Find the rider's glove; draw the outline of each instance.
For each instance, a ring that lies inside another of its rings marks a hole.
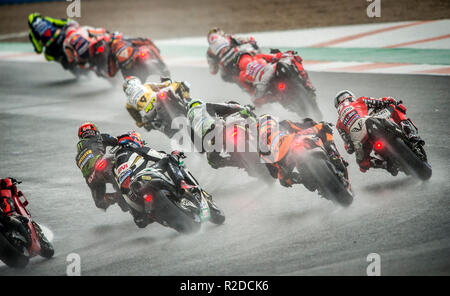
[[[171,152],[171,155],[175,156],[179,159],[183,159],[187,157],[185,156],[184,152],[177,150],[175,150]]]
[[[252,110],[253,110],[256,108],[252,105],[245,105],[244,108],[243,108],[238,112],[242,115],[247,118],[248,117],[252,117]]]
[[[323,124],[323,130],[324,132],[329,134],[333,134],[333,132],[332,128],[333,124],[328,122],[323,121],[319,122]]]
[[[384,100],[382,101],[384,101],[386,105],[391,105],[389,104],[397,105],[397,101],[394,98],[390,97],[386,97],[382,99]]]
[[[137,121],[136,123],[137,127],[143,127],[145,123],[142,121]]]
[[[244,107],[251,111],[255,110],[255,106],[254,106],[250,104],[246,104],[245,106],[244,104]]]
[[[347,152],[347,153],[351,154],[354,153],[355,149],[354,151],[354,148],[352,144],[345,144],[345,146],[344,146]]]

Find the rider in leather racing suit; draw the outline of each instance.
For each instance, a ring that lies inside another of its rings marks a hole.
[[[122,33],[115,32],[110,35],[110,43],[111,53],[109,57],[108,64],[108,75],[112,77],[121,69],[124,71],[128,70],[133,67],[134,63],[135,55],[135,47],[146,46],[150,46],[155,48],[159,52],[159,48],[155,45],[151,39],[147,38],[125,38]]]
[[[348,166],[348,164],[342,157],[338,151],[333,140],[332,131],[329,123],[325,122],[316,122],[311,119],[307,118],[302,122],[293,122],[288,120],[278,121],[269,115],[262,115],[259,119],[259,146],[261,150],[261,156],[266,161],[266,165],[271,175],[279,180],[280,184],[286,187],[291,187],[294,183],[298,184],[303,183],[306,188],[310,190],[314,190],[314,188],[309,189],[307,180],[301,180],[300,174],[291,170],[295,166],[289,163],[286,156],[291,148],[290,135],[294,133],[298,133],[308,135],[315,135],[321,139],[331,161],[338,166]]]
[[[239,112],[243,118],[254,118],[255,116],[252,111],[254,107],[250,105],[243,106],[235,102],[223,103],[206,103],[198,99],[194,99],[189,102],[187,116],[193,131],[193,136],[201,140],[201,144],[205,138],[211,138],[212,143],[214,140],[214,136],[209,136],[210,133],[214,131],[217,123],[216,120],[237,112]],[[213,151],[212,153],[208,153],[208,162],[215,169],[226,166],[233,166],[234,164],[229,163],[227,159],[222,157],[219,155],[221,151]]]
[[[240,72],[239,77],[240,85],[250,93],[252,97],[252,101],[256,106],[263,104],[271,99],[271,94],[268,93],[268,89],[273,78],[276,72],[276,66],[278,62],[286,62],[295,65],[301,77],[306,89],[315,92],[315,89],[312,84],[307,73],[304,69],[302,64],[302,60],[296,52],[292,51],[281,52],[278,50],[272,50],[273,53],[269,54],[258,54],[252,57],[253,56],[246,55],[242,57],[238,64]]]
[[[76,23],[76,21],[69,19],[59,19],[48,17],[43,17],[38,13],[31,13],[28,18],[29,33],[28,37],[33,46],[36,53],[40,54],[44,52],[44,55],[47,61],[56,61],[61,63],[64,68],[67,68],[67,60],[64,54],[63,47],[63,43],[65,36],[65,29],[67,25]]]
[[[27,240],[31,245],[31,239],[30,235],[25,226],[25,224],[29,222],[28,218],[25,217],[16,212],[16,211],[12,197],[18,194],[17,188],[15,184],[17,181],[12,178],[6,178],[4,179],[0,179],[0,223],[7,225],[15,229],[21,233]]]
[[[365,120],[375,111],[380,111],[376,113],[381,115],[381,112],[389,112],[388,116],[401,127],[403,131],[412,142],[423,146],[425,143],[417,134],[417,129],[411,120],[406,117],[406,109],[403,105],[399,105],[397,101],[391,97],[378,98],[364,97],[356,98],[352,92],[347,90],[342,90],[336,94],[334,101],[338,114],[338,120],[336,126],[341,136],[345,143],[345,148],[350,155],[355,151],[357,164],[360,166],[360,172],[365,172],[372,166],[370,154],[373,148],[365,145],[368,138]],[[393,171],[389,168],[387,169],[395,176],[397,171]],[[394,107],[391,111],[387,110],[390,106]]]
[[[126,109],[135,121],[138,127],[144,127],[148,130],[155,129],[160,129],[164,127],[154,125],[156,124],[151,121],[156,117],[157,108],[154,107],[158,100],[157,93],[164,89],[171,91],[176,95],[177,95],[183,100],[187,100],[191,97],[189,93],[190,89],[188,82],[173,82],[167,78],[162,78],[160,83],[145,82],[143,85],[137,77],[130,76],[125,78],[123,85],[123,90],[125,93],[127,98]],[[142,111],[146,112],[144,116],[141,113]]]
[[[132,186],[130,189],[130,181],[131,177],[150,165],[155,164],[164,172],[166,172],[174,182],[178,192],[182,194],[185,190],[189,191],[192,187],[186,183],[185,179],[189,178],[185,170],[181,159],[185,157],[184,153],[176,150],[169,155],[162,151],[157,151],[151,148],[143,146],[145,145],[138,132],[129,132],[118,137],[118,145],[121,147],[115,153],[117,156],[115,165],[118,177],[119,186],[123,194],[127,194],[132,201],[137,198]],[[143,214],[130,207],[131,213],[137,226],[143,228],[154,221],[151,217]],[[208,202],[212,202],[211,196],[207,193]]]
[[[219,28],[212,28],[209,32],[207,36],[208,43],[209,45],[207,53],[207,59],[210,71],[213,75],[217,74],[220,69],[220,74],[223,80],[230,82],[237,78],[239,71],[236,72],[232,69],[236,68],[236,64],[242,56],[252,56],[259,53],[259,48],[253,37],[245,38],[241,38],[226,34]],[[246,44],[251,45],[251,48],[246,49],[244,53],[240,51],[239,47]]]
[[[77,165],[80,169],[87,184],[91,191],[92,197],[95,203],[96,207],[105,210],[111,205],[117,202],[123,211],[127,211],[128,207],[119,194],[115,193],[106,193],[106,183],[112,183],[108,180],[106,180],[99,174],[97,174],[95,168],[97,162],[105,153],[107,146],[117,146],[117,138],[114,137],[108,134],[101,134],[97,128],[93,123],[87,122],[80,126],[78,133],[79,141],[77,145],[77,154],[75,160]]]
[[[107,67],[108,63],[106,56],[102,51],[109,50],[108,44],[110,36],[107,30],[103,28],[95,28],[87,26],[81,26],[75,22],[73,23],[69,23],[66,29],[66,35],[63,44],[63,48],[70,68],[71,67],[79,66],[82,68],[91,68],[100,76],[106,76],[109,71],[108,69],[100,69],[100,65],[103,64],[102,67]]]

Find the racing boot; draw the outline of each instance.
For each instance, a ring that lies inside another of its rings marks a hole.
[[[215,224],[219,225],[224,223],[225,219],[224,213],[219,209],[215,203],[212,198],[212,195],[208,193],[204,190],[202,188],[202,192],[206,199],[208,203],[208,205],[210,209],[211,215],[211,219],[210,221]]]
[[[418,145],[422,146],[426,143],[418,136],[417,132],[417,129],[412,123],[409,118],[400,122],[400,125],[403,131],[413,145]]]
[[[399,171],[397,167],[395,166],[390,162],[376,158],[371,158],[370,163],[371,167],[376,168],[386,169],[392,176],[397,176],[397,175]]]
[[[137,212],[136,210],[132,209],[131,208],[131,213],[133,217],[134,223],[140,228],[144,228],[148,225],[154,222],[154,219],[152,218],[148,215],[144,213]]]

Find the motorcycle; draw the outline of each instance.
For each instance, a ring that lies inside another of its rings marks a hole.
[[[255,114],[245,119],[238,111],[222,118],[221,119],[224,124],[223,135],[223,149],[221,152],[215,151],[211,152],[207,152],[207,157],[210,164],[214,167],[215,163],[221,163],[221,166],[228,166],[240,168],[245,170],[249,176],[258,178],[268,183],[272,183],[275,181],[270,175],[264,163],[261,162],[259,155],[257,144],[257,123]],[[228,102],[231,103],[238,103],[234,102]]]
[[[290,59],[284,59],[276,63],[275,74],[270,83],[268,91],[274,101],[278,101],[283,106],[289,110],[296,113],[302,117],[311,117],[317,120],[321,120],[323,116],[318,106],[315,91],[305,86],[305,80],[300,74],[301,69],[297,68],[302,64],[294,60],[298,56],[294,56]]]
[[[331,157],[325,148],[323,141],[313,133],[304,132],[306,133],[298,132],[300,133],[291,134],[287,140],[290,145],[286,157],[285,163],[290,164],[291,168],[286,168],[287,172],[296,169],[299,176],[299,180],[293,180],[298,184],[302,184],[310,191],[318,191],[319,195],[336,203],[347,208],[353,201],[353,196],[346,166],[338,156]]]
[[[12,197],[16,211],[28,220],[27,222],[21,221],[29,234],[29,238],[27,238],[19,231],[15,229],[11,229],[7,224],[0,221],[0,260],[10,267],[19,268],[24,268],[28,263],[31,258],[39,255],[45,258],[51,258],[54,254],[54,249],[52,245],[45,236],[40,226],[32,218],[30,213],[27,209],[28,201],[23,193],[20,190],[16,195]],[[20,184],[20,181],[15,181],[14,184]]]
[[[150,102],[145,111],[148,112],[143,119],[145,128],[149,131],[155,129],[160,131],[170,138],[180,130],[171,127],[172,122],[175,118],[182,117],[186,117],[187,111],[186,103],[181,93],[174,91],[170,86],[161,90],[150,99]]]
[[[151,41],[149,44],[136,46],[138,45],[133,44],[133,40],[129,40],[133,45],[132,62],[125,67],[123,66],[119,66],[120,69],[124,78],[128,76],[134,76],[138,77],[141,81],[145,81],[148,76],[156,74],[165,77],[170,77],[170,73],[160,54],[159,50]]]
[[[187,234],[199,231],[202,223],[209,221],[215,224],[221,224],[225,222],[225,217],[222,211],[217,207],[208,193],[202,189],[196,179],[186,170],[187,175],[185,180],[190,189],[179,193],[173,180],[158,167],[158,162],[165,154],[151,150],[148,154],[133,152],[126,163],[117,166],[115,159],[122,147],[118,146],[110,149],[110,155],[103,158],[99,163],[103,163],[102,168],[111,168],[117,183],[120,184],[124,179],[129,177],[129,190],[126,194],[122,194],[130,209],[151,220],[159,223],[164,226],[172,228],[181,233]],[[139,170],[135,169],[144,166]]]
[[[373,167],[386,169],[392,172],[402,171],[407,175],[411,175],[424,181],[430,179],[432,175],[432,168],[428,162],[427,155],[422,145],[410,141],[399,125],[390,119],[392,112],[401,112],[396,110],[396,106],[392,105],[387,108],[379,112],[374,112],[365,122],[369,138],[365,145],[372,147],[371,151],[376,156],[371,158],[371,163]],[[397,104],[401,105],[401,101]]]
[[[259,47],[256,43],[247,43],[239,44],[233,37],[231,40],[231,45],[233,48],[232,61],[225,66],[220,66],[220,73],[222,78],[225,82],[229,82],[233,83],[239,80],[239,75],[240,71],[238,66],[240,58],[244,55],[249,55],[254,56],[261,52]]]

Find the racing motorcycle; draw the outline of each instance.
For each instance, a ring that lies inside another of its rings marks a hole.
[[[290,145],[289,151],[284,162],[292,167],[284,168],[288,171],[296,170],[298,174],[298,178],[293,183],[302,184],[310,191],[317,191],[323,197],[345,207],[349,206],[353,201],[353,194],[349,180],[347,168],[337,153],[333,153],[333,156],[328,153],[321,139],[313,133],[300,133],[291,134],[287,140]]]
[[[147,153],[134,151],[125,163],[118,166],[116,162],[119,153],[123,153],[122,146],[118,146],[111,149],[109,154],[100,159],[96,169],[110,169],[113,173],[117,184],[121,184],[127,179],[129,189],[127,193],[122,195],[131,210],[159,223],[164,226],[172,228],[180,233],[188,234],[199,231],[202,223],[209,221],[215,224],[221,224],[225,221],[225,217],[222,211],[217,207],[208,193],[202,189],[197,181],[190,172],[183,168],[186,173],[185,180],[189,190],[184,190],[183,193],[179,193],[173,180],[159,168],[158,162],[165,154],[151,150]]]
[[[128,76],[134,76],[138,77],[142,81],[146,81],[147,77],[154,74],[159,75],[165,77],[170,77],[170,73],[160,54],[160,50],[151,42],[145,45],[140,45],[138,46],[133,43],[133,39],[129,41],[133,44],[133,50],[132,54],[131,62],[126,65],[118,64],[124,78]],[[118,53],[112,53],[115,54],[120,54]]]
[[[237,80],[239,80],[239,73],[240,71],[238,66],[240,58],[244,55],[248,54],[252,56],[261,53],[260,49],[256,42],[246,43],[240,44],[233,38],[231,38],[231,47],[234,47],[230,57],[231,61],[225,66],[220,66],[220,72],[221,76],[224,81],[233,83]]]
[[[402,171],[407,175],[411,175],[424,181],[430,179],[432,175],[432,169],[427,159],[427,155],[422,144],[411,142],[399,125],[390,119],[392,112],[401,112],[393,105],[378,112],[375,110],[371,117],[367,118],[365,122],[369,138],[365,145],[372,147],[371,152],[376,156],[371,159],[372,167],[385,169],[396,175],[398,171]],[[397,104],[401,106],[402,102],[400,100]],[[403,105],[401,109],[405,110]]]
[[[251,116],[246,118],[238,112],[236,112],[221,118],[224,127],[222,132],[223,140],[223,150],[219,151],[207,152],[208,161],[212,167],[216,168],[226,166],[236,167],[245,170],[249,176],[258,178],[268,183],[272,183],[275,181],[271,176],[264,163],[261,162],[259,155],[257,136],[257,122],[256,115],[250,111]],[[239,104],[236,102],[227,102],[234,103]]]
[[[318,106],[315,91],[305,86],[305,79],[300,74],[301,69],[298,68],[301,63],[293,60],[299,58],[298,56],[294,56],[290,59],[284,59],[276,63],[275,73],[273,78],[269,83],[268,91],[274,101],[276,101],[289,110],[298,114],[302,117],[311,117],[317,120],[321,120],[323,116]]]
[[[7,223],[2,223],[0,219],[0,260],[10,267],[19,268],[24,268],[28,263],[31,258],[39,255],[45,258],[51,258],[54,254],[54,249],[52,245],[45,236],[40,226],[32,218],[30,213],[27,209],[28,202],[23,193],[20,190],[16,195],[12,197],[16,211],[27,219],[20,219],[29,235],[26,238],[25,235],[16,229],[12,229]],[[20,184],[20,181],[15,181],[14,184]]]
[[[169,86],[159,91],[151,98],[146,110],[147,112],[143,119],[145,128],[149,131],[155,129],[160,131],[170,138],[180,130],[176,128],[172,128],[172,123],[175,118],[186,117],[187,111],[186,101],[181,92],[176,92]]]

